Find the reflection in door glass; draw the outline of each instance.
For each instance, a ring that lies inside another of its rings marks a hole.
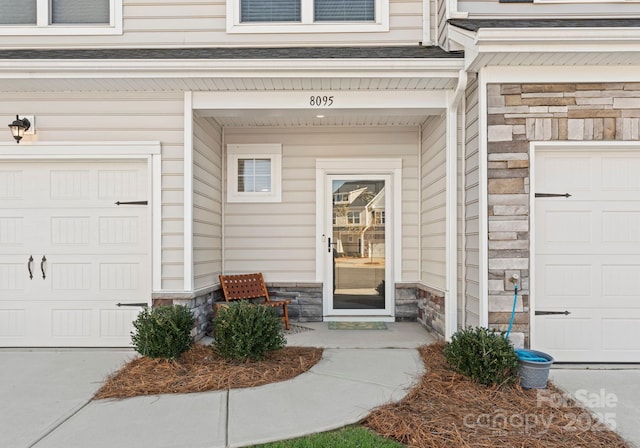
[[[385,180],[334,180],[332,185],[333,199],[332,236],[333,246],[333,309],[385,309]]]

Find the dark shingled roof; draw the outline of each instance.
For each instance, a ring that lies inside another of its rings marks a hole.
[[[439,47],[433,46],[416,46],[342,47],[301,47],[279,48],[197,48],[153,49],[68,49],[42,50],[0,50],[0,59],[366,59],[379,58],[383,59],[396,58],[406,59],[457,58],[463,58],[463,52],[447,52]]]
[[[585,28],[589,27],[596,28],[617,28],[640,27],[640,19],[527,19],[501,19],[497,20],[487,19],[476,20],[470,19],[451,19],[447,22],[457,27],[470,31],[477,31],[482,28]]]

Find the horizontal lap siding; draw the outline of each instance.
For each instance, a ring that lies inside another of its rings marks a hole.
[[[447,33],[446,35],[447,30],[446,3],[447,0],[437,0],[437,41],[439,45],[444,47],[445,41],[446,43]]]
[[[480,280],[479,263],[479,246],[480,242],[479,229],[479,132],[478,84],[476,79],[469,82],[466,94],[466,128],[465,151],[465,183],[464,187],[465,215],[465,279],[464,277],[466,299],[465,320],[466,326],[477,326],[480,322],[480,298],[479,284]]]
[[[218,276],[222,270],[222,141],[221,129],[214,121],[203,118],[194,117],[193,188],[193,264],[194,286],[195,290],[210,286],[218,282]]]
[[[9,123],[16,113],[26,111],[36,116],[36,133],[32,141],[47,142],[72,141],[107,142],[114,141],[160,141],[162,150],[162,226],[162,289],[167,290],[183,290],[183,215],[183,93],[149,94],[42,94],[4,94],[0,106],[0,116],[5,123]]]
[[[531,18],[591,18],[614,17],[640,17],[640,13],[637,3],[630,2],[629,4],[608,2],[600,3],[579,2],[569,3],[559,1],[555,4],[527,3],[501,3],[497,0],[468,0],[458,2],[458,9],[462,12],[469,12],[469,18],[509,18],[526,19],[528,15]]]
[[[402,248],[404,256],[402,262],[402,279],[417,279],[417,219],[415,215],[417,208],[417,128],[368,128],[363,130],[342,128],[326,129],[229,129],[225,130],[225,144],[270,143],[282,143],[282,203],[249,204],[225,203],[225,226],[224,255],[226,272],[264,271],[267,281],[315,282],[316,278],[316,241],[320,236],[316,234],[316,178],[315,167],[317,158],[403,158],[403,209]]]
[[[0,46],[4,48],[47,47],[85,47],[108,46],[112,47],[221,46],[287,46],[321,45],[402,44],[416,44],[422,40],[422,2],[417,0],[390,0],[390,32],[354,33],[295,33],[279,32],[256,34],[231,34],[226,32],[226,1],[191,1],[186,3],[174,0],[133,1],[123,0],[123,35],[103,36],[22,36],[18,39],[13,36],[0,36]]]
[[[431,287],[444,291],[446,287],[446,148],[447,141],[446,134],[446,119],[445,114],[437,117],[430,117],[423,126],[422,137],[421,196],[422,196],[421,227],[422,240],[421,249],[422,268],[421,280]]]

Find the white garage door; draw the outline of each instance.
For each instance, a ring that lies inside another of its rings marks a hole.
[[[131,323],[141,307],[116,306],[120,303],[145,302],[150,301],[148,205],[115,205],[116,201],[146,201],[148,194],[146,162],[121,161],[101,162],[78,161],[16,162],[2,162],[0,171],[0,346],[125,346],[130,344]]]
[[[535,198],[535,235],[536,247],[534,304],[536,313],[532,348],[551,353],[558,361],[577,362],[640,362],[640,152],[586,151],[545,151],[536,153],[535,193],[571,193],[571,198]],[[569,315],[539,313],[569,311]]]

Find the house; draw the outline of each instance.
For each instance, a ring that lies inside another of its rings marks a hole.
[[[217,274],[262,271],[273,293],[291,298],[292,320],[417,320],[444,339],[461,327],[481,325],[506,330],[513,305],[513,275],[520,276],[514,330],[531,347],[549,352],[560,361],[640,362],[640,233],[640,182],[640,9],[637,2],[529,0],[377,0],[346,8],[344,0],[277,0],[267,9],[260,0],[133,2],[126,0],[4,2],[0,20],[0,118],[28,129],[18,144],[7,129],[0,141],[0,346],[120,346],[129,344],[130,323],[143,304],[188,304],[198,319],[197,335],[205,331],[213,300],[220,296]],[[383,265],[366,265],[366,255],[374,255],[362,238],[340,294],[335,289],[334,184],[381,183],[385,194],[362,207],[361,221],[373,218],[384,254]],[[342,308],[334,294],[349,298]]]

